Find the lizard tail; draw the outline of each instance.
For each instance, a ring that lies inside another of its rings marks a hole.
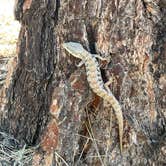
[[[113,94],[110,93],[109,97],[108,102],[110,102],[114,110],[116,117],[118,121],[119,130],[119,134],[120,148],[121,153],[122,153],[122,149],[123,149],[122,145],[123,131],[123,116],[121,107],[119,103],[115,97],[114,98]]]

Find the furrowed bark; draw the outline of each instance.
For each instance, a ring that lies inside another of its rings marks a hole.
[[[166,81],[165,77],[166,39],[166,33],[165,29],[166,21],[166,6],[164,1],[130,0],[105,0],[101,1],[95,0],[66,0],[48,0],[44,1],[40,0],[33,1],[29,0],[23,1],[17,0],[15,10],[15,17],[22,24],[18,41],[18,61],[13,73],[11,81],[6,90],[6,104],[3,112],[1,110],[1,130],[9,133],[22,142],[30,146],[33,146],[40,143],[40,148],[34,157],[33,164],[43,160],[40,165],[63,163],[61,159],[57,160],[57,154],[61,155],[66,162],[70,165],[153,165],[160,165],[164,164],[165,144],[165,95]],[[87,83],[85,69],[84,67],[79,68],[75,67],[79,60],[71,56],[62,48],[62,43],[70,41],[80,42],[90,53],[108,57],[109,63],[99,61],[104,82],[113,76],[113,82],[110,88],[113,93],[122,105],[124,117],[124,131],[123,142],[124,152],[120,155],[118,136],[118,127],[114,113],[109,106],[91,91]]]

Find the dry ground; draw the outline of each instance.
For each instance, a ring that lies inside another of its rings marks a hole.
[[[20,25],[17,20],[16,22],[14,19],[13,8],[14,10],[14,0],[0,0],[0,57],[11,57],[15,55],[16,53],[16,44],[20,27]]]

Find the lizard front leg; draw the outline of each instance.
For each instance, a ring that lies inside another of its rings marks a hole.
[[[80,67],[86,63],[82,60],[77,64],[75,65],[78,67]]]
[[[95,58],[97,58],[103,61],[107,61],[109,59],[105,58],[104,58],[97,54],[91,54],[95,56]]]

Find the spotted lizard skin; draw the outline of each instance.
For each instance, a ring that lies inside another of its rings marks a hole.
[[[114,110],[118,121],[119,129],[119,133],[120,149],[122,153],[122,145],[123,127],[123,116],[121,107],[118,101],[111,92],[112,91],[108,91],[102,79],[102,78],[98,61],[97,60],[95,55],[91,54],[83,48],[83,46],[79,43],[73,42],[63,43],[63,48],[69,52],[72,55],[77,58],[81,59],[85,65],[86,68],[87,78],[89,85],[93,91],[94,92],[99,96],[110,103]]]

